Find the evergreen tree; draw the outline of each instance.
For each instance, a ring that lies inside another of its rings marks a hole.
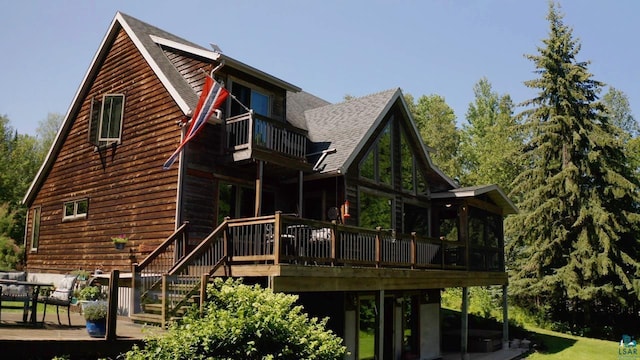
[[[514,105],[509,95],[500,95],[492,89],[490,82],[484,77],[474,87],[475,101],[469,105],[466,117],[469,124],[463,125],[462,136],[461,157],[463,165],[463,171],[462,184],[467,186],[487,184],[496,184],[508,192],[515,177],[521,170],[515,160],[515,154],[520,150],[522,139],[517,130],[517,123],[513,113]]]
[[[603,84],[593,79],[587,68],[589,63],[575,60],[581,45],[573,38],[572,29],[566,26],[556,4],[550,3],[547,19],[550,25],[549,36],[538,49],[538,54],[527,56],[535,65],[539,78],[525,82],[526,86],[537,90],[537,96],[523,103],[528,108],[522,113],[528,137],[523,152],[523,163],[529,167],[515,179],[512,198],[519,200],[520,214],[509,218],[507,223],[513,238],[508,247],[511,263],[511,290],[515,300],[522,305],[544,305],[554,320],[566,321],[586,328],[598,321],[597,314],[609,317],[638,305],[640,265],[638,258],[639,244],[637,238],[640,221],[638,184],[624,155],[623,146],[615,126],[611,125],[597,96]],[[578,319],[584,319],[585,324],[578,324]]]
[[[632,168],[635,172],[636,176],[640,176],[640,127],[632,114],[631,108],[627,96],[623,92],[612,87],[610,87],[609,91],[603,96],[602,100],[608,116],[611,123],[619,127],[621,131],[620,138],[623,142],[625,149],[625,154]]]

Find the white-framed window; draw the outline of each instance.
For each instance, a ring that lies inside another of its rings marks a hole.
[[[63,208],[63,221],[73,220],[78,219],[82,219],[86,218],[88,211],[88,199],[79,199],[81,200],[68,201],[64,203]]]
[[[39,242],[39,234],[41,214],[41,207],[37,206],[32,209],[32,213],[31,234],[31,250],[35,252],[38,248]]]
[[[121,135],[124,104],[124,95],[120,94],[106,94],[103,98],[99,130],[99,141],[110,142],[119,142]]]
[[[91,106],[91,113],[89,119],[90,123],[89,142],[95,145],[102,145],[116,143],[120,143],[121,139],[123,120],[125,98],[124,94],[106,94],[100,99],[92,99]]]
[[[268,117],[272,117],[272,100],[274,96],[272,93],[265,89],[232,78],[231,83],[231,94],[240,102],[247,107],[253,110],[256,114]],[[231,103],[231,116],[239,115],[246,112],[244,108],[234,100]]]

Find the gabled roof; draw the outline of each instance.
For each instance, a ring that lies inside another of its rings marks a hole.
[[[309,150],[310,154],[316,153],[329,149],[337,150],[323,160],[321,172],[335,172],[344,174],[351,163],[368,138],[370,138],[393,104],[393,101],[401,91],[397,88],[336,104],[332,104],[306,111],[305,116],[312,145]]]
[[[500,187],[494,184],[495,185],[483,185],[453,189],[445,192],[432,193],[431,196],[434,199],[472,198],[485,194],[497,205],[503,210],[503,214],[505,215],[518,213],[518,210],[514,203],[510,200]]]
[[[398,102],[414,133],[418,134],[400,89],[396,88],[335,104],[330,104],[313,108],[304,112],[309,136],[312,144],[309,150],[309,154],[316,154],[311,159],[317,159],[320,173],[329,174],[344,174],[359,154],[364,151],[367,142],[382,123],[393,106]],[[432,179],[436,178],[448,188],[454,188],[458,186],[454,181],[443,173],[432,163],[428,153],[428,149],[417,134],[417,140],[420,145],[420,150],[429,167],[428,171],[432,174]],[[320,159],[321,151],[331,151],[324,158]]]
[[[51,148],[23,200],[24,205],[30,206],[38,190],[52,166],[66,136],[73,124],[73,120],[81,108],[83,100],[90,89],[93,80],[99,71],[102,62],[109,52],[111,44],[121,29],[125,31],[159,79],[185,115],[191,112],[198,102],[198,95],[165,55],[161,46],[172,47],[201,57],[219,62],[224,62],[226,66],[232,67],[279,86],[288,91],[300,91],[301,89],[293,85],[220,53],[209,50],[123,13],[118,12],[115,16],[92,61],[73,99]]]

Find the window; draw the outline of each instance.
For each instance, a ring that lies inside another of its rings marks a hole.
[[[361,227],[370,228],[375,228],[379,226],[385,229],[392,229],[392,199],[385,197],[361,191],[359,200],[360,208],[360,216],[359,223]]]
[[[91,106],[89,140],[93,145],[103,145],[111,143],[120,143],[121,138],[124,108],[124,94],[106,94],[99,100],[93,98]]]
[[[82,219],[86,218],[88,210],[88,199],[83,199],[81,200],[77,200],[73,201],[65,202],[63,208],[63,221],[69,220]]]
[[[41,213],[41,207],[37,207],[33,208],[33,214],[31,234],[31,250],[37,250],[39,243],[39,233]]]
[[[238,82],[232,82],[231,93],[240,102],[247,107],[253,110],[257,114],[269,117],[271,116],[270,96],[266,91],[253,88]],[[231,101],[231,116],[234,116],[246,113],[246,111],[237,101]]]
[[[100,128],[99,141],[111,142],[115,142],[120,140],[123,115],[124,95],[105,95],[102,106]]]
[[[403,222],[403,232],[408,234],[412,232],[416,232],[419,236],[425,236],[425,237],[430,235],[429,228],[429,211],[426,206],[412,205],[413,204],[404,203]]]
[[[392,185],[392,145],[391,122],[389,122],[382,132],[378,141],[379,161],[379,180],[383,183],[388,185]]]
[[[402,188],[407,191],[411,192],[415,189],[414,182],[414,156],[408,143],[406,137],[405,131],[401,131],[401,142],[400,149],[401,155],[400,160],[401,164],[401,170]]]
[[[359,170],[360,176],[378,182],[388,185],[392,185],[393,176],[392,151],[392,140],[391,121],[385,127],[375,143],[361,161],[359,165]]]

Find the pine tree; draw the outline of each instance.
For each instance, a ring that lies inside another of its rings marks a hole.
[[[555,3],[550,3],[547,19],[550,25],[549,36],[538,49],[538,54],[527,56],[535,65],[539,78],[525,82],[526,86],[537,90],[537,96],[525,102],[526,109],[522,114],[528,138],[522,153],[527,169],[516,178],[511,196],[518,201],[521,213],[508,219],[508,230],[512,237],[508,249],[511,266],[511,292],[518,304],[546,306],[547,313],[557,320],[576,323],[578,319],[585,319],[584,328],[597,320],[596,315],[618,313],[637,305],[640,273],[638,233],[640,222],[638,184],[624,155],[623,146],[616,127],[611,125],[597,96],[603,84],[593,79],[587,68],[589,63],[576,60],[581,45],[573,38],[572,29],[563,24],[563,17]]]

